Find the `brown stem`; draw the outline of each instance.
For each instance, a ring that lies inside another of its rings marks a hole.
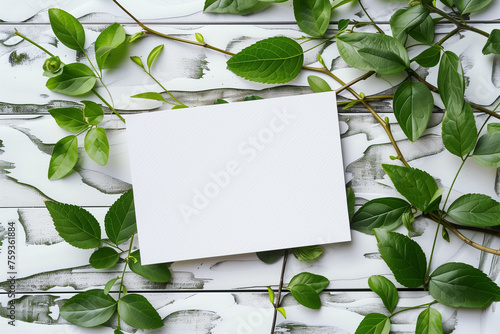
[[[376,72],[372,71],[369,71],[363,75],[353,80],[339,88],[335,90],[336,94],[338,94],[349,87],[350,87],[360,81],[365,80],[370,77]]]
[[[282,266],[280,280],[278,291],[275,301],[274,305],[273,319],[272,323],[271,334],[273,334],[275,330],[276,323],[277,317],[277,308],[279,307],[283,285],[284,276],[288,254],[288,250],[285,250]]]
[[[391,99],[395,96],[391,95],[382,95],[378,96],[368,96],[364,98],[364,100],[369,101],[377,101],[382,100]],[[337,105],[340,106],[349,104],[353,102],[357,102],[355,103],[361,102],[357,100],[346,100],[348,101],[337,102]]]

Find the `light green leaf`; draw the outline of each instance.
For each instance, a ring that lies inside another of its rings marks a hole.
[[[411,205],[403,199],[388,197],[386,198],[376,198],[364,204],[354,215],[351,221],[351,228],[366,234],[374,234],[373,229],[376,228],[382,228],[386,230],[393,230],[402,225],[402,217],[404,213],[411,209]]]
[[[309,286],[318,293],[324,290],[329,283],[329,281],[326,277],[306,272],[302,272],[294,276],[290,281],[286,288],[292,290],[295,285],[300,284]]]
[[[435,32],[435,28],[434,21],[429,14],[422,23],[410,31],[409,30],[409,35],[413,38],[419,42],[426,44],[432,44],[434,40]]]
[[[382,164],[383,168],[392,181],[398,192],[402,195],[414,206],[422,211],[426,212],[433,200],[434,195],[438,189],[437,184],[433,177],[427,173],[418,169],[414,168],[398,166],[394,165]]]
[[[500,54],[500,29],[493,29],[490,34],[485,45],[482,50],[482,53],[485,55],[493,53],[494,54]]]
[[[284,308],[283,307],[279,307],[276,309],[286,320],[286,312]]]
[[[481,165],[488,167],[496,168],[500,167],[500,131],[495,131],[497,132],[487,133],[481,136],[477,142],[476,148],[473,153],[473,157],[476,162]]]
[[[47,88],[55,92],[71,96],[76,96],[85,94],[92,90],[96,83],[97,78],[92,70],[87,65],[80,63],[72,63],[64,66],[60,75],[49,78],[46,84]]]
[[[389,334],[391,325],[389,317],[382,314],[376,313],[368,313],[363,319],[356,330],[355,334]]]
[[[57,231],[62,238],[71,245],[78,248],[87,249],[97,248],[101,242],[101,230],[99,224],[94,216],[84,209],[74,205],[65,204],[57,202],[46,201],[45,204],[51,216]]]
[[[404,133],[410,141],[414,142],[421,136],[426,129],[434,107],[434,101],[431,93],[429,89],[424,83],[408,81],[399,86],[394,95],[393,108],[395,116]]]
[[[495,132],[500,131],[500,123],[489,123],[487,126],[487,131],[488,133],[492,133]]]
[[[48,171],[48,178],[51,180],[56,180],[62,178],[71,172],[76,164],[78,157],[78,149],[77,136],[71,135],[60,139],[55,145],[52,153]]]
[[[282,258],[285,253],[285,250],[271,250],[273,251],[269,251],[257,252],[256,254],[259,259],[263,262],[267,264],[271,264],[277,261],[281,258]]]
[[[307,246],[303,247],[295,248],[292,250],[293,254],[298,260],[303,261],[311,261],[316,259],[323,254],[323,250],[320,245],[316,245],[314,246]]]
[[[124,243],[134,235],[137,231],[133,192],[132,189],[126,192],[112,204],[105,216],[105,231],[110,241],[117,245]]]
[[[300,29],[307,34],[314,37],[322,37],[325,33],[329,25],[331,14],[331,6],[329,0],[293,0],[293,6],[295,19]]]
[[[103,247],[96,250],[90,257],[89,261],[92,266],[97,269],[102,269],[109,268],[115,265],[118,261],[120,257],[118,253],[113,248],[107,247]]]
[[[121,277],[117,277],[113,279],[112,279],[107,282],[103,291],[105,295],[109,294],[109,293],[111,289],[114,285],[120,278]]]
[[[268,286],[267,288],[270,302],[273,304],[274,303],[275,295],[273,290]]]
[[[136,249],[131,255],[138,261],[129,261],[129,266],[132,271],[137,274],[153,282],[165,283],[171,281],[171,273],[167,265],[168,264],[164,264],[142,265],[141,262],[140,251]]]
[[[421,5],[414,5],[416,6],[409,7],[402,9],[397,10],[391,17],[389,22],[392,31],[392,35],[403,45],[405,45],[407,40],[408,34],[409,31],[418,26],[428,17],[429,13],[428,9]]]
[[[75,133],[79,133],[87,129],[89,126],[85,120],[82,110],[77,108],[56,108],[54,109],[50,109],[49,112],[59,126],[63,129],[70,132]]]
[[[465,84],[463,71],[461,63],[457,55],[450,51],[445,51],[442,55],[438,73],[438,78],[437,80],[439,92],[446,109],[462,110],[464,102]]]
[[[391,313],[397,304],[399,299],[397,288],[395,286],[390,280],[380,275],[372,275],[368,280],[368,284],[371,290],[377,294],[382,300],[387,310]]]
[[[262,10],[268,7],[271,3],[270,1],[248,0],[206,0],[204,7],[204,12],[212,13],[227,14],[235,14],[244,15],[254,13]]]
[[[460,111],[454,108],[450,108],[445,111],[445,115],[442,122],[442,136],[443,144],[449,152],[462,158],[471,152],[476,144],[477,138],[477,130],[475,120],[471,106],[467,103],[465,101],[463,107]]]
[[[259,41],[252,45],[244,49],[229,59],[227,63],[229,69],[237,75],[252,81],[267,83],[285,83],[295,78],[301,70],[303,64],[304,58],[302,47],[296,42],[290,38],[278,36],[280,37],[273,37]]]
[[[355,194],[352,188],[351,187],[347,189],[347,201],[348,209],[349,221],[352,222],[352,219],[355,213],[355,203],[356,197],[355,199]]]
[[[432,67],[436,66],[439,62],[441,55],[441,48],[438,46],[434,45],[423,51],[412,60],[416,61],[420,66],[427,67]]]
[[[104,294],[103,290],[96,289],[77,294],[65,302],[60,311],[60,315],[69,322],[78,326],[85,327],[94,327],[102,324],[109,320],[116,310],[117,304],[115,300],[111,296]]]
[[[91,159],[97,163],[103,166],[107,164],[109,156],[109,143],[106,134],[105,130],[102,128],[91,128],[87,133],[85,137],[84,144],[85,150]]]
[[[136,33],[135,33],[131,36],[130,37],[128,41],[130,43],[134,42],[135,41],[140,39],[146,32],[147,31],[141,31]]]
[[[136,294],[127,294],[118,300],[118,314],[125,323],[135,328],[146,329],[155,329],[163,326],[163,322],[158,313],[144,296]]]
[[[321,301],[319,295],[311,286],[304,284],[296,284],[290,288],[292,295],[297,302],[306,307],[313,309],[319,309],[321,306]]]
[[[131,56],[130,59],[139,66],[144,69],[143,63],[141,58],[137,56]]]
[[[148,54],[147,60],[148,72],[152,71],[151,70],[151,67],[152,65],[160,55],[162,52],[164,48],[164,44],[162,44],[157,46]]]
[[[346,4],[353,2],[355,0],[333,0],[331,5],[332,7],[332,9],[334,9]]]
[[[495,301],[500,301],[500,288],[484,273],[468,264],[451,262],[440,266],[430,275],[429,290],[430,295],[441,304],[452,307],[479,308],[485,308]]]
[[[461,14],[468,14],[479,11],[489,5],[492,1],[493,0],[454,0],[454,3],[458,10]]]
[[[93,125],[97,125],[101,123],[104,117],[104,113],[102,107],[98,104],[92,101],[81,101],[84,105],[83,109],[83,113],[84,117],[88,123],[88,124]]]
[[[144,92],[146,93],[142,93],[131,96],[133,98],[138,98],[155,100],[160,101],[167,102],[163,96],[159,93],[155,92]]]
[[[426,265],[426,258],[424,253],[420,246],[414,241],[408,237],[401,234],[380,229],[374,229],[375,234],[379,251],[382,257],[391,270],[396,280],[405,287],[412,288],[416,288],[421,286],[425,283]]]
[[[204,39],[203,35],[197,32],[196,34],[195,32],[195,37],[198,42],[200,43],[204,43]]]
[[[47,77],[52,77],[60,75],[62,73],[62,69],[64,65],[58,56],[54,56],[45,60],[45,61],[42,67],[44,71],[43,75]]]
[[[49,18],[52,29],[55,35],[61,42],[63,44],[70,49],[83,51],[85,44],[85,33],[82,25],[77,19],[67,12],[60,9],[52,8],[48,10]]]
[[[419,315],[417,319],[416,329],[415,334],[443,334],[442,323],[442,317],[439,311],[429,306],[429,307],[422,311]]]
[[[409,67],[409,60],[407,52],[403,45],[393,37],[376,33],[367,33],[359,32],[355,33],[344,34],[337,37],[337,46],[340,54],[346,63],[355,68],[368,71],[373,70],[380,74],[392,74],[400,72]]]
[[[311,75],[307,78],[309,85],[314,92],[318,93],[323,92],[332,91],[332,90],[328,83],[322,78],[317,76]]]
[[[467,194],[462,196],[453,202],[448,209],[447,214],[454,219],[461,225],[482,227],[487,226],[493,226],[500,225],[500,203],[488,196],[483,194]]]
[[[126,34],[124,29],[119,23],[114,23],[108,27],[100,33],[96,40],[95,45],[95,54],[97,63],[100,70],[102,71],[107,58],[110,52],[115,49],[123,43],[126,39]]]

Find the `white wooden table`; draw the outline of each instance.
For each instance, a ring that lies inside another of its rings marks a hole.
[[[0,255],[0,333],[114,333],[110,324],[90,330],[68,324],[59,314],[60,305],[75,293],[102,286],[121,271],[123,264],[104,271],[93,269],[88,263],[89,251],[73,248],[58,237],[43,201],[47,199],[84,206],[102,221],[107,208],[131,186],[124,126],[115,116],[106,116],[105,124],[111,147],[109,164],[102,168],[87,158],[81,159],[72,175],[61,181],[48,181],[46,174],[52,146],[65,134],[47,113],[50,108],[78,103],[81,99],[64,96],[47,90],[41,69],[46,54],[13,34],[15,28],[60,56],[64,62],[84,61],[81,55],[55,42],[48,20],[47,9],[53,7],[65,9],[83,21],[86,30],[88,51],[92,53],[94,41],[100,31],[113,22],[123,23],[128,34],[141,30],[109,0],[25,0],[21,1],[2,1],[0,13],[0,129],[0,238],[5,238],[8,223],[14,223],[17,229],[16,326],[9,326],[6,305],[10,299],[5,245]],[[268,299],[266,286],[277,287],[282,263],[265,265],[253,254],[172,263],[173,280],[167,284],[152,283],[132,275],[127,276],[127,290],[145,294],[162,316],[165,327],[148,333],[269,333],[272,319],[272,307]],[[364,315],[371,312],[383,312],[382,302],[367,286],[367,278],[373,274],[384,275],[396,282],[378,254],[375,238],[353,231],[351,243],[324,246],[325,252],[316,262],[301,262],[290,256],[286,269],[285,282],[299,272],[307,271],[326,276],[331,283],[321,296],[323,306],[318,311],[299,306],[290,296],[285,296],[282,304],[287,311],[288,319],[279,318],[276,333],[353,333]],[[165,40],[155,36],[148,36],[131,47],[130,54],[145,57],[156,44],[165,44],[164,54],[155,66],[155,73],[162,83],[189,106],[210,104],[220,97],[234,103],[253,93],[265,98],[310,93],[305,72],[284,87],[253,83],[238,77],[226,69],[227,56],[206,49]],[[122,0],[122,4],[144,22],[165,33],[194,40],[194,32],[202,33],[206,42],[235,53],[259,39],[279,35],[297,38],[303,35],[294,23],[291,2],[277,4],[261,13],[244,17],[202,14],[203,0],[139,1]],[[346,180],[356,193],[358,205],[376,197],[398,196],[380,165],[389,162],[394,150],[383,130],[361,106],[344,111],[339,107]],[[481,49],[486,39],[470,33],[461,33],[444,44],[460,56],[471,87],[466,93],[467,100],[486,106],[494,104],[500,94],[500,56],[481,56]],[[429,171],[445,189],[451,184],[452,175],[444,166],[456,170],[459,162],[445,151],[439,135],[442,114],[437,110],[423,138],[413,144],[407,140],[394,119],[390,102],[376,102],[376,110],[391,119],[394,134],[412,166]],[[120,70],[105,74],[105,79],[113,95],[116,107],[124,113],[167,108],[165,104],[131,99],[131,95],[146,91],[160,91],[133,63],[127,62]],[[497,333],[500,320],[496,303],[484,310],[459,310],[437,306],[442,313],[445,333]],[[447,261],[462,261],[480,268],[500,284],[498,258],[472,249],[451,235],[451,244],[438,240],[434,266]],[[500,195],[500,175],[496,170],[479,167],[472,162],[466,166],[452,197],[468,192],[482,192],[498,200]],[[317,54],[334,67],[334,73],[347,81],[363,73],[348,67],[340,59],[335,43],[305,54],[305,65],[317,65]],[[405,77],[401,74],[383,77],[374,77],[353,86],[359,93],[382,95],[392,92]],[[407,2],[371,0],[365,2],[368,10],[383,29],[389,31],[388,21],[392,13]],[[472,16],[470,21],[487,31],[500,26],[500,0],[487,10]],[[419,309],[393,317],[392,333],[413,333]],[[429,255],[435,224],[420,217],[414,225],[423,236],[414,237]],[[421,304],[433,300],[426,292],[401,289],[399,307]],[[357,5],[349,5],[338,12],[332,19],[368,20]],[[498,249],[500,241],[471,231],[466,235],[477,242]],[[451,30],[451,26],[441,25],[436,32],[442,35]],[[432,69],[426,77],[435,83],[437,69]],[[340,86],[329,80],[332,88]],[[347,91],[340,96],[349,97]]]

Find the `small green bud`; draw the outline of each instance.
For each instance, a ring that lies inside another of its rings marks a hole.
[[[362,92],[359,94],[362,99],[366,98],[365,97],[365,94]]]
[[[130,59],[135,63],[142,68],[144,68],[141,58],[137,56],[131,56]]]
[[[145,31],[141,31],[139,32],[138,32],[132,35],[129,39],[129,43],[131,43],[135,41],[136,40],[140,39],[145,33]]]
[[[392,155],[388,157],[392,160],[398,160],[400,159],[396,156],[392,156]]]
[[[326,66],[322,57],[321,54],[318,54],[318,60],[322,66],[326,67]]]
[[[45,60],[43,67],[44,72],[43,75],[49,77],[53,77],[58,75],[62,73],[62,69],[64,66],[59,57],[58,56],[54,56]]]
[[[199,33],[195,33],[195,37],[198,42],[200,43],[204,43],[204,39],[203,35]]]

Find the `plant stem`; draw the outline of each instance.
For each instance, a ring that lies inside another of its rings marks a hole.
[[[349,87],[350,87],[360,81],[365,80],[372,76],[372,75],[376,73],[374,71],[370,71],[353,80],[339,88],[335,90],[336,94],[338,94]]]
[[[283,288],[283,283],[285,270],[288,256],[288,250],[285,250],[285,251],[283,259],[279,285],[277,294],[274,306],[273,319],[272,323],[271,334],[273,334],[275,330],[276,323],[277,317],[277,313],[278,313],[277,309],[279,306],[281,297],[281,293]]]
[[[439,46],[440,46],[447,40],[460,31],[460,28],[457,27],[454,29],[446,35],[440,40],[435,44]]]
[[[106,240],[101,239],[101,243],[102,241],[103,243],[108,245],[121,251],[122,253],[126,251],[123,250],[119,247],[118,246],[106,241]]]
[[[397,314],[401,312],[402,312],[413,309],[425,307],[427,306],[428,307],[438,302],[436,300],[432,301],[432,302],[419,305],[406,308],[396,311],[389,315],[389,318],[392,317]]]
[[[106,104],[106,106],[112,110],[112,112],[116,114],[123,122],[124,123],[126,123],[125,119],[102,97],[96,90],[95,87],[92,91],[102,102]]]
[[[369,101],[375,101],[389,99],[391,99],[395,96],[391,95],[383,95],[379,96],[368,96],[364,98],[364,100]],[[355,100],[347,100],[349,101],[345,101],[337,102],[337,105],[340,106],[349,104],[353,102],[359,103],[361,101]]]
[[[15,30],[14,34],[24,39],[40,49],[49,55],[49,56],[54,57],[56,56],[50,52],[46,49],[32,40],[18,32],[19,31],[15,28],[13,29]]]
[[[125,266],[124,266],[120,280],[119,294],[118,297],[117,301],[120,300],[122,292],[124,285],[124,278],[128,264],[128,263],[132,248],[135,235],[136,234],[133,234],[130,241],[127,257],[125,259]],[[120,327],[120,316],[118,313],[117,324],[117,328],[119,331]]]
[[[180,105],[185,106],[187,106],[181,102],[162,85],[151,73],[147,71],[143,68],[146,73],[164,90],[172,99]]]
[[[437,241],[437,239],[441,225],[437,223],[436,227],[436,231],[434,237],[430,255],[427,268],[426,271],[425,278],[424,289],[427,289],[427,285],[429,277],[431,264],[432,262],[434,252]],[[440,214],[440,219],[442,219],[441,215]]]
[[[359,3],[363,11],[368,18],[380,34],[385,34],[385,33],[374,21],[366,10],[361,0],[359,0]]]

